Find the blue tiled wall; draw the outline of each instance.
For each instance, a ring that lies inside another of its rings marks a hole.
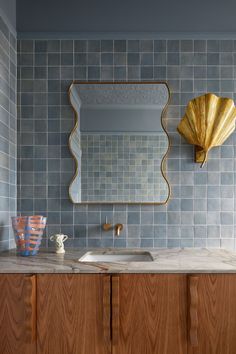
[[[0,16],[0,250],[4,250],[12,247],[14,244],[10,217],[16,214],[16,123],[16,65],[16,35],[11,31],[7,22]]]
[[[226,247],[234,250],[235,242],[235,204],[234,200],[235,186],[235,134],[231,136],[221,148],[217,148],[210,154],[208,164],[202,169],[193,162],[193,147],[185,144],[175,130],[189,99],[209,91],[223,96],[235,98],[236,40],[148,40],[23,40],[18,42],[18,90],[19,94],[18,165],[18,211],[24,214],[39,213],[48,216],[47,236],[60,231],[71,236],[66,245],[84,246],[147,247],[174,247],[178,246],[199,247]],[[67,146],[68,136],[73,124],[73,113],[68,101],[67,90],[72,80],[166,80],[169,84],[172,95],[167,115],[168,129],[172,144],[168,162],[168,177],[172,187],[172,197],[168,204],[163,206],[121,205],[72,205],[68,198],[68,186],[73,175],[74,164]],[[112,232],[105,232],[100,228],[106,216],[111,223],[124,223],[124,230],[118,239]]]

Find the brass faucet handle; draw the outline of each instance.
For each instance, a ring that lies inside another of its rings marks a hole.
[[[118,223],[118,224],[115,225],[115,232],[116,236],[120,236],[120,234],[123,229],[123,224]]]
[[[105,222],[102,226],[102,227],[104,231],[108,231],[111,230],[112,226],[112,224],[107,222],[107,218],[106,216]]]
[[[102,227],[104,231],[108,231],[112,229],[112,224],[108,223],[104,223],[102,226]]]

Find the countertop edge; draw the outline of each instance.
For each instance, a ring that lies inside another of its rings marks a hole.
[[[37,256],[29,257],[23,257],[17,256],[14,250],[0,253],[0,274],[148,274],[208,274],[232,274],[236,273],[236,252],[223,249],[200,249],[194,248],[190,249],[142,249],[142,251],[149,251],[153,258],[153,262],[99,262],[79,262],[79,259],[87,252],[93,251],[98,253],[115,251],[110,249],[67,249],[65,255],[56,255],[52,250],[42,250]],[[140,249],[124,249],[127,251],[140,251]]]

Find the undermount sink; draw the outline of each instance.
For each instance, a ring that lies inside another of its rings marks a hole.
[[[149,262],[153,261],[153,258],[150,252],[144,251],[107,251],[103,252],[88,252],[82,256],[79,260],[79,262]]]

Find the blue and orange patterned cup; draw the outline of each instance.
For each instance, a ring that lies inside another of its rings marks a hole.
[[[17,250],[17,253],[22,256],[31,256],[36,255],[39,249],[41,243],[42,237],[46,224],[46,217],[39,215],[32,216],[26,216],[12,217],[12,226],[14,231]]]

